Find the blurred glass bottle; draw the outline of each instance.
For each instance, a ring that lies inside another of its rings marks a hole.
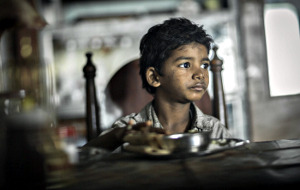
[[[44,27],[46,23],[37,10],[38,2],[33,0],[12,0],[1,2],[1,29],[6,29],[5,33],[1,36],[0,72],[0,167],[0,189],[15,189],[19,188],[42,189],[54,187],[53,180],[62,176],[69,176],[65,174],[70,171],[68,159],[64,151],[62,150],[60,141],[55,131],[56,124],[55,103],[55,86],[53,65],[47,63],[41,53],[40,29]]]
[[[5,145],[1,148],[3,179],[4,189],[15,189],[20,187],[34,189],[43,189],[65,185],[71,182],[71,174],[72,168],[68,156],[64,150],[60,139],[53,127],[50,126],[51,120],[46,111],[36,106],[33,108],[30,102],[32,98],[26,99],[26,91],[20,90],[21,91],[0,94],[0,104],[1,110],[0,114],[1,118],[1,130],[4,134],[1,142]]]
[[[50,187],[62,180],[67,180],[67,175],[71,170],[67,155],[62,149],[60,140],[57,135],[55,130],[56,126],[55,101],[55,88],[53,66],[46,63],[40,55],[39,50],[39,34],[38,30],[20,29],[8,32],[2,37],[1,56],[2,62],[0,62],[0,153],[2,158],[0,160],[0,178],[3,180],[4,188],[13,189],[18,187],[34,189],[45,189],[50,183]]]
[[[0,62],[0,93],[16,92],[20,90],[25,90],[27,94],[26,96],[25,103],[28,108],[38,107],[46,110],[51,120],[53,127],[56,123],[55,114],[56,103],[55,98],[55,85],[54,66],[45,61],[40,55],[39,32],[37,30],[21,29],[19,30],[13,30],[7,33],[2,37],[1,56],[2,62]]]

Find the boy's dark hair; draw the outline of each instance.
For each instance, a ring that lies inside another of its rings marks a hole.
[[[189,20],[185,18],[171,18],[171,19],[164,21],[163,24],[159,24],[151,27],[141,40],[140,47],[140,51],[141,55],[140,60],[140,73],[142,80],[143,86],[150,94],[154,94],[156,89],[148,84],[145,74],[147,69],[153,66],[160,76],[164,73],[161,72],[162,64],[168,59],[172,52],[174,50],[180,46],[196,42],[206,46],[208,53],[214,40],[206,32],[203,28],[203,26],[199,26]]]

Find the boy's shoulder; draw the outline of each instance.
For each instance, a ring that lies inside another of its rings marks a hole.
[[[220,120],[213,116],[204,114],[194,103],[193,105],[194,108],[195,112],[194,110],[193,121],[194,119],[193,126],[190,128],[195,129],[196,129],[199,131],[212,131],[212,133],[211,137],[214,138],[227,138],[231,137],[231,135],[228,130],[225,126],[226,125],[222,124]]]

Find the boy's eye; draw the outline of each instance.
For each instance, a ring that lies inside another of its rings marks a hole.
[[[209,65],[208,63],[205,63],[200,66],[204,69],[208,69]]]
[[[185,62],[185,63],[179,65],[179,67],[185,68],[189,68],[190,67],[190,63],[189,62]]]

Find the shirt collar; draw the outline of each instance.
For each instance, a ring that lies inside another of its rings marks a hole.
[[[191,103],[190,110],[191,117],[192,119],[191,130],[198,129],[196,130],[201,131],[210,130],[208,129],[204,129],[203,127],[203,123],[207,121],[205,121],[206,119],[205,114],[193,103]],[[159,121],[153,105],[153,101],[146,106],[146,111],[147,119],[152,121],[153,123],[153,127],[158,128],[163,128],[163,127]]]

